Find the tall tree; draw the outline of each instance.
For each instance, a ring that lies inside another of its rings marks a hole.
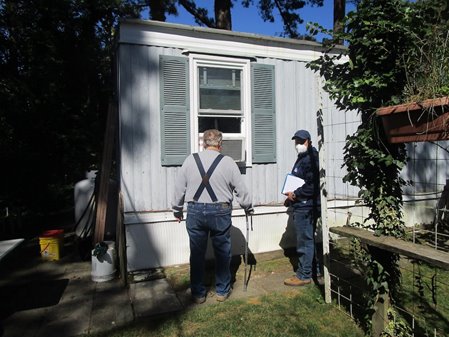
[[[166,13],[174,15],[178,14],[176,7],[173,1],[171,0],[146,0],[146,5],[144,6],[148,6],[149,10],[149,18],[153,20],[160,21],[166,21]]]
[[[231,13],[233,5],[237,0],[214,0],[214,17],[209,16],[208,8],[197,7],[194,0],[150,0],[148,4],[150,11],[150,18],[154,20],[166,21],[165,13],[176,15],[178,14],[175,7],[175,3],[182,7],[194,17],[196,23],[202,26],[221,29],[232,30],[232,17]],[[283,31],[282,36],[293,38],[304,38],[305,36],[299,33],[298,26],[304,22],[300,15],[300,10],[307,5],[314,6],[323,6],[324,0],[241,0],[242,5],[247,8],[253,5],[257,6],[260,15],[264,21],[274,22],[276,13],[279,14],[283,23]]]
[[[208,12],[207,8],[197,7],[194,1],[190,0],[177,0],[181,6],[183,6],[186,10],[188,12],[194,17],[196,23],[202,26],[206,26],[212,28],[216,28],[216,21],[212,18],[208,16]],[[221,1],[219,0],[214,0],[217,1]]]
[[[113,91],[112,69],[114,35],[119,17],[123,15],[139,16],[131,1],[101,0],[96,1],[68,0],[1,0],[0,5],[0,95],[0,155],[2,162],[0,177],[0,206],[43,212],[73,204],[71,190],[75,181],[83,177],[85,170],[97,167],[102,140],[107,103]]]
[[[264,21],[274,22],[274,16],[275,10],[280,14],[283,24],[284,31],[282,36],[293,38],[305,38],[305,36],[299,33],[298,26],[304,22],[300,15],[300,10],[307,5],[314,6],[323,6],[324,0],[259,0],[257,5],[261,16]],[[247,7],[254,2],[251,0],[245,0],[241,3]]]
[[[231,0],[215,0],[214,7],[215,16],[216,28],[221,29],[228,30],[232,30],[232,25],[231,12],[232,4]]]
[[[343,19],[345,15],[346,5],[346,0],[334,0],[333,21],[333,27],[334,35],[337,33],[341,32],[343,28]]]
[[[149,8],[151,19],[159,21],[166,21],[165,13],[174,15],[178,15],[175,3],[182,7],[194,17],[196,23],[202,26],[206,26],[211,28],[215,28],[228,30],[232,30],[231,10],[233,5],[232,0],[214,0],[214,17],[209,17],[209,12],[207,8],[199,7],[198,8],[194,0],[147,0],[147,4]]]

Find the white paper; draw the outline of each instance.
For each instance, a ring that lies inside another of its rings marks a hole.
[[[282,188],[281,193],[284,194],[288,192],[292,192],[296,190],[297,188],[302,186],[304,184],[304,180],[291,174],[287,174],[285,178],[284,184]]]

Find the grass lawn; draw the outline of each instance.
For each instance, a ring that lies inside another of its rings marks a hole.
[[[181,312],[137,322],[115,330],[93,335],[97,337],[132,337],[154,336],[163,337],[213,336],[224,337],[305,336],[309,337],[328,336],[364,336],[364,332],[347,314],[342,307],[338,308],[335,304],[325,304],[320,286],[312,285],[301,289],[285,287],[261,297],[231,298],[223,303],[218,303],[189,306]],[[423,264],[415,265],[403,257],[400,262],[402,277],[400,297],[396,303],[397,307],[405,310],[410,314],[400,313],[411,325],[411,316],[415,318],[415,336],[432,336],[435,330],[438,336],[449,331],[449,272],[433,268]],[[294,263],[281,254],[262,258],[258,256],[257,268],[252,277],[263,279],[272,273],[290,271]],[[175,291],[182,294],[189,286],[189,265],[166,268],[164,273]],[[351,260],[347,242],[335,248],[332,255],[349,266]],[[353,294],[353,301],[363,306],[362,294]],[[242,282],[241,275],[237,274],[237,282]],[[213,269],[209,269],[209,277],[213,277]],[[363,319],[363,315],[356,315],[357,319]],[[334,269],[338,264],[331,263]]]
[[[198,305],[187,311],[174,315],[145,322],[139,322],[127,327],[95,336],[108,336],[112,337],[125,336],[153,336],[166,337],[185,336],[250,337],[273,336],[306,336],[310,337],[319,336],[363,336],[361,329],[344,313],[332,305],[328,305],[323,303],[319,289],[315,287],[309,287],[310,291],[303,292],[291,291],[283,293],[275,293],[257,298],[252,298],[245,300],[230,300],[224,303],[204,306]]]
[[[92,335],[98,337],[129,337],[133,336],[138,337],[148,336],[169,337],[193,336],[236,337],[292,336],[323,337],[327,336],[352,337],[364,336],[363,332],[349,316],[334,305],[325,304],[323,298],[322,291],[318,286],[312,285],[301,289],[284,287],[282,291],[273,292],[268,295],[258,297],[238,298],[231,298],[225,302],[190,306],[182,312],[136,322],[131,325],[103,333]],[[278,258],[258,262],[254,277],[260,277],[277,270],[285,271],[292,267],[287,258],[283,256]],[[168,280],[180,292],[188,286],[188,267],[165,269]]]

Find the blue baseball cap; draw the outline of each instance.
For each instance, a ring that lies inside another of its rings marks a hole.
[[[303,140],[308,139],[310,140],[311,138],[310,133],[308,131],[304,130],[297,130],[292,138],[292,140],[296,138],[303,139]]]

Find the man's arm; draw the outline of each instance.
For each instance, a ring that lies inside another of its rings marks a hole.
[[[175,180],[175,188],[174,197],[172,203],[172,207],[174,216],[179,223],[183,218],[183,207],[185,199],[185,195],[187,187],[187,180],[185,172],[185,161],[182,166],[179,170]]]
[[[231,184],[234,189],[235,194],[238,202],[240,206],[244,209],[247,214],[254,213],[254,209],[252,207],[252,201],[251,194],[245,184],[239,169],[236,163],[232,161],[231,165],[231,171],[232,175]]]

